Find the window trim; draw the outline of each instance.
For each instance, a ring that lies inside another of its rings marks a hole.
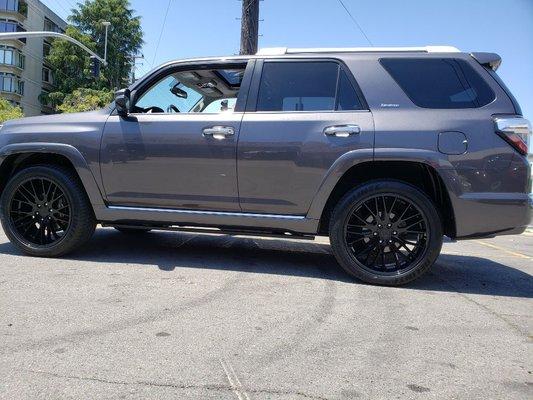
[[[253,78],[248,97],[248,101],[246,105],[246,112],[269,114],[282,114],[295,113],[299,114],[314,113],[346,113],[369,112],[370,110],[367,102],[363,94],[357,81],[344,61],[338,58],[326,57],[311,57],[307,58],[289,57],[283,57],[281,58],[265,58],[257,60]],[[296,110],[285,111],[281,110],[277,111],[257,111],[257,105],[259,98],[259,92],[264,64],[273,62],[315,62],[335,62],[339,67],[337,74],[337,80],[335,92],[335,108],[337,107],[339,78],[341,69],[343,70],[352,86],[361,104],[361,109],[353,110],[332,110],[294,111]]]
[[[394,81],[402,92],[411,102],[414,106],[421,109],[436,110],[470,110],[481,109],[494,103],[497,99],[497,94],[492,87],[484,78],[467,60],[456,57],[433,57],[429,58],[425,57],[381,57],[378,61],[381,66],[384,70]],[[436,60],[447,60],[460,61],[464,62],[472,69],[474,73],[478,75],[485,83],[490,90],[493,96],[491,101],[481,106],[476,105],[473,107],[456,107],[450,108],[434,107],[430,107],[419,105],[411,96],[404,87],[389,70],[382,61],[393,60]]]
[[[130,88],[131,89],[130,102],[133,104],[148,90],[166,76],[176,72],[183,71],[209,69],[221,69],[238,68],[244,66],[245,73],[242,81],[237,99],[236,105],[233,112],[236,113],[243,113],[249,93],[251,77],[254,71],[255,59],[244,59],[242,60],[233,60],[223,61],[225,60],[206,62],[202,61],[196,62],[178,62],[170,65],[166,65],[148,76],[144,79],[133,84]],[[168,113],[156,113],[152,114],[144,113],[130,113],[131,116],[148,115],[173,115],[173,113]],[[185,115],[217,115],[221,113],[179,113]],[[112,115],[118,115],[115,108]]]

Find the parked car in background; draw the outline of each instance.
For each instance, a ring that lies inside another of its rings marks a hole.
[[[102,111],[28,118],[6,123],[0,131],[1,220],[7,236],[18,247],[32,256],[57,257],[68,253],[89,240],[97,224],[115,227],[123,232],[140,234],[155,228],[213,233],[264,235],[305,239],[320,235],[329,236],[335,258],[350,275],[372,284],[397,285],[412,281],[427,271],[439,256],[444,235],[456,240],[522,233],[531,219],[531,177],[525,137],[532,131],[513,96],[495,72],[502,59],[491,53],[464,53],[452,47],[429,47],[413,48],[305,49],[265,49],[256,55],[185,60],[166,63],[117,95],[114,104]]]

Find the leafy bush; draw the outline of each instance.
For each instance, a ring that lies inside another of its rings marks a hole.
[[[21,108],[17,106],[13,106],[9,101],[5,99],[0,97],[0,124],[8,120],[21,118],[23,117],[23,113]]]
[[[104,107],[113,101],[114,95],[113,91],[103,90],[99,90],[83,88],[74,90],[71,94],[67,94],[64,98],[63,103],[58,108],[59,111],[65,113],[69,113],[89,111],[96,110]]]

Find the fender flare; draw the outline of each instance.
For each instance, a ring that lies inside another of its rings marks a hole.
[[[27,153],[37,153],[61,155],[68,159],[72,164],[81,181],[93,207],[96,205],[104,205],[103,197],[92,172],[89,167],[86,160],[77,148],[71,145],[58,143],[48,143],[35,142],[31,143],[18,143],[6,145],[0,149],[0,164],[2,164],[8,156]]]
[[[335,187],[345,173],[353,167],[365,163],[378,162],[382,161],[413,162],[424,164],[435,170],[442,180],[447,190],[454,209],[455,200],[461,192],[457,173],[452,165],[444,155],[435,151],[415,149],[395,148],[384,148],[382,149],[361,149],[350,151],[344,154],[336,160],[325,175],[323,180],[312,202],[307,214],[307,218],[320,220],[321,216],[328,200]]]

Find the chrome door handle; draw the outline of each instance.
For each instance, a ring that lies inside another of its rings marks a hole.
[[[235,132],[233,127],[219,126],[214,126],[212,127],[204,128],[202,134],[205,137],[211,137],[215,139],[220,140],[233,136]]]
[[[335,126],[330,126],[325,128],[323,132],[326,136],[347,137],[348,137],[355,134],[359,134],[361,131],[360,127],[357,125],[339,125]]]

